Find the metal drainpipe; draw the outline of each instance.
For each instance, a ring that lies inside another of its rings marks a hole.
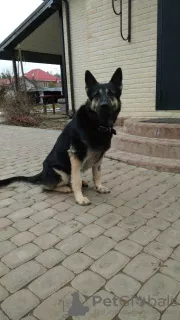
[[[75,108],[74,91],[74,87],[73,74],[72,61],[72,57],[71,40],[70,23],[70,15],[69,4],[68,0],[63,0],[65,4],[66,17],[67,35],[68,52],[69,64],[70,79],[71,93],[71,97],[72,109],[73,115],[75,112]]]

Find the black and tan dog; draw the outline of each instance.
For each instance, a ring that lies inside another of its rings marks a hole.
[[[120,98],[122,89],[122,71],[119,67],[113,75],[109,83],[102,84],[98,83],[90,71],[86,71],[85,76],[86,91],[88,98],[86,103],[79,108],[75,115],[62,132],[58,138],[52,150],[43,163],[43,171],[35,176],[27,177],[22,176],[9,178],[0,181],[0,186],[5,186],[15,181],[28,181],[26,182],[42,185],[46,189],[50,190],[58,187],[59,192],[70,192],[73,190],[76,202],[81,205],[86,205],[90,203],[89,199],[83,196],[82,187],[86,183],[82,181],[81,172],[86,170],[92,168],[93,179],[96,189],[100,193],[106,193],[110,192],[107,188],[101,185],[101,167],[102,159],[106,151],[110,148],[112,136],[115,132],[113,127],[121,108]]]

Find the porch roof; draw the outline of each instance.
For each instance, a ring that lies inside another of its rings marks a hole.
[[[0,45],[0,59],[5,60],[12,60],[14,54],[17,60],[18,56],[18,49],[19,45],[23,54],[23,60],[27,62],[31,62],[51,64],[61,64],[62,56],[63,52],[62,43],[62,32],[60,23],[60,19],[59,15],[61,11],[61,0],[46,0],[9,35]]]

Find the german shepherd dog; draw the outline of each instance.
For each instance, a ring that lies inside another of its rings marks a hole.
[[[120,98],[122,90],[122,71],[119,67],[113,75],[110,82],[101,84],[97,82],[95,78],[89,70],[85,71],[85,79],[86,91],[88,99],[85,104],[81,106],[59,136],[52,150],[43,163],[43,171],[36,175],[29,177],[21,176],[8,178],[0,181],[0,186],[5,186],[16,181],[26,181],[35,184],[42,185],[45,190],[50,190],[58,187],[58,191],[65,193],[73,191],[76,202],[81,205],[86,205],[90,204],[89,199],[83,196],[82,187],[88,184],[82,180],[80,173],[92,167],[93,182],[98,193],[107,193],[110,191],[101,184],[101,165],[104,154],[110,148],[112,136],[116,133],[113,127],[121,108]]]

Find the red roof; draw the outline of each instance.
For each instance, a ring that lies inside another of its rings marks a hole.
[[[30,71],[26,73],[25,72],[25,77],[29,79],[30,80],[42,81],[47,82],[45,81],[49,82],[48,81],[60,82],[60,79],[59,78],[48,73],[40,69],[34,69]]]

